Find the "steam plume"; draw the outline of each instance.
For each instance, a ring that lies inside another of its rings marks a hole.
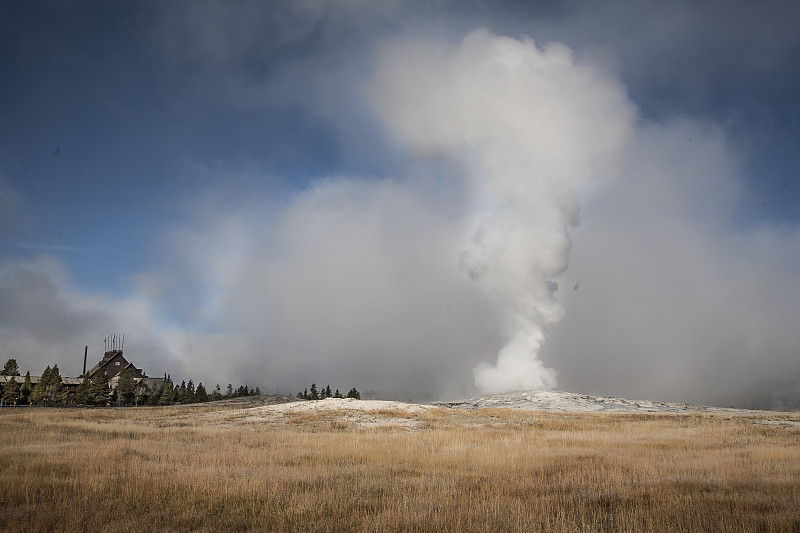
[[[485,30],[475,30],[457,47],[432,47],[430,43],[396,43],[384,48],[371,93],[375,108],[390,130],[407,148],[418,154],[444,156],[459,167],[473,192],[477,218],[470,245],[460,254],[460,267],[501,310],[506,340],[494,364],[483,363],[474,368],[475,385],[484,393],[556,386],[556,371],[546,367],[538,357],[548,327],[562,319],[563,311],[556,298],[556,278],[566,269],[571,241],[569,231],[578,222],[579,208],[576,193],[594,179],[608,176],[629,136],[633,111],[618,83],[574,62],[568,47],[550,43],[540,50],[528,37],[521,40],[495,36]]]

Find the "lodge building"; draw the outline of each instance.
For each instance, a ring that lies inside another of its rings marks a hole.
[[[102,359],[86,373],[84,359],[84,373],[77,377],[61,377],[66,393],[65,403],[74,403],[78,387],[82,382],[85,375],[90,380],[99,372],[105,372],[109,385],[109,394],[117,385],[121,372],[129,368],[139,389],[139,403],[146,403],[152,393],[160,388],[164,382],[164,378],[150,378],[140,369],[125,359],[123,351],[115,347],[106,351]],[[14,380],[22,386],[24,376],[2,376],[0,378],[0,392],[7,382]],[[31,385],[35,387],[42,377],[30,375]]]
[[[164,378],[150,378],[140,369],[126,360],[121,349],[112,349],[105,352],[103,359],[77,379],[80,384],[85,374],[90,380],[99,372],[105,372],[109,385],[109,390],[113,391],[117,384],[122,371],[126,369],[130,370],[135,381],[140,388],[142,403],[146,402],[152,392],[163,386]]]

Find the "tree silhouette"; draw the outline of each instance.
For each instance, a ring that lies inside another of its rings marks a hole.
[[[30,403],[30,398],[32,391],[33,387],[30,375],[30,371],[27,371],[24,380],[20,389],[20,402],[25,404]]]
[[[109,398],[109,384],[107,375],[104,369],[102,367],[91,377],[89,387],[88,399],[90,404],[95,405],[107,405]]]
[[[136,383],[134,378],[133,371],[129,368],[125,368],[120,373],[116,388],[116,398],[119,405],[131,405],[134,400],[136,392]]]
[[[2,396],[2,400],[5,405],[16,405],[20,396],[20,386],[15,376],[7,376],[7,380],[3,387]]]
[[[0,375],[9,376],[20,376],[19,369],[16,359],[9,358],[0,372]]]
[[[209,398],[206,390],[201,381],[197,386],[197,387],[194,393],[194,397],[195,401],[201,403],[209,401]]]

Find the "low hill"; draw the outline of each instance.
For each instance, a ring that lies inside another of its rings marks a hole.
[[[605,397],[556,391],[529,390],[496,394],[456,401],[448,401],[434,402],[433,404],[442,407],[464,409],[495,408],[505,408],[565,412],[607,412],[630,413],[690,413],[694,412],[713,413],[737,413],[760,412],[738,409],[714,407],[674,402],[663,402],[643,400],[630,400],[621,398]]]

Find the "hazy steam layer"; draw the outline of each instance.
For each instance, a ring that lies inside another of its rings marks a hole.
[[[537,359],[547,328],[562,318],[563,311],[556,299],[556,277],[567,268],[571,227],[578,222],[579,207],[574,193],[595,178],[602,178],[612,171],[629,137],[633,111],[617,83],[575,63],[567,46],[551,43],[541,50],[528,38],[520,41],[478,30],[469,34],[457,48],[437,47],[429,43],[396,43],[384,49],[371,89],[373,105],[393,135],[415,154],[443,156],[458,166],[474,194],[477,222],[469,248],[460,254],[460,268],[494,301],[501,314],[505,341],[494,365],[482,363],[474,369],[475,385],[483,392],[498,392],[518,389],[553,388],[556,383],[556,372]]]

